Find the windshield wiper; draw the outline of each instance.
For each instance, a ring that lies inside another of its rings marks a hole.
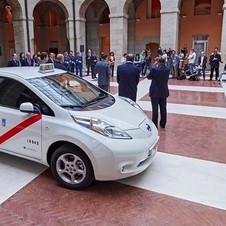
[[[108,95],[105,94],[100,96],[99,96],[89,101],[88,101],[82,105],[83,107],[84,108],[90,105],[95,103],[99,100],[103,99]]]
[[[72,105],[69,104],[67,105],[60,105],[60,107],[67,108],[84,108],[83,105],[74,105],[70,104]]]

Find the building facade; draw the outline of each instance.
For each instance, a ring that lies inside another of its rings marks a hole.
[[[0,66],[5,66],[12,53],[29,52],[34,53],[40,51],[46,51],[58,53],[67,50],[79,51],[85,54],[88,49],[93,49],[98,55],[102,52],[108,53],[114,51],[118,63],[125,52],[139,53],[142,49],[147,48],[154,54],[155,54],[160,45],[163,49],[172,49],[179,50],[183,48],[194,48],[198,54],[204,49],[208,57],[216,46],[222,53],[222,61],[226,60],[226,0],[113,0],[15,0],[0,0],[0,7],[0,53]]]

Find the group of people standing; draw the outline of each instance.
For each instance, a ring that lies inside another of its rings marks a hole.
[[[119,96],[123,96],[129,98],[134,101],[136,102],[137,88],[140,78],[140,71],[134,62],[135,58],[133,54],[126,54],[125,56],[125,60],[122,64],[117,67],[117,81],[119,85]],[[110,84],[110,79],[113,75],[114,66],[113,68],[111,62],[116,60],[115,59],[112,52],[109,56],[113,59],[111,60],[110,61],[108,56],[104,54],[101,55],[100,60],[96,64],[94,68],[94,74],[98,76],[97,80],[98,86],[104,90],[109,92]]]
[[[216,80],[219,80],[219,73],[220,63],[222,63],[221,56],[221,55],[217,47],[216,47],[213,52],[210,56],[209,61],[207,57],[204,51],[201,51],[200,57],[199,55],[197,59],[197,54],[193,48],[190,49],[189,53],[185,52],[183,48],[179,54],[176,51],[172,50],[172,52],[170,56],[172,64],[171,63],[170,69],[170,73],[172,77],[177,78],[184,74],[186,74],[190,75],[189,80],[193,80],[191,79],[196,77],[194,76],[198,76],[202,75],[204,81],[206,78],[206,71],[208,63],[209,62],[210,67],[210,77],[209,81],[213,80],[213,75],[215,71],[215,76]]]
[[[159,57],[157,64],[151,68],[147,76],[148,79],[152,80],[151,87],[150,85],[149,95],[151,99],[152,107],[152,120],[154,124],[158,127],[158,107],[160,107],[161,116],[160,120],[160,124],[161,128],[165,128],[166,123],[167,119],[166,102],[168,95],[169,97],[168,81],[170,70],[165,64],[165,59]],[[137,97],[137,90],[140,79],[140,69],[137,65],[136,58],[137,57],[130,53],[123,56],[125,58],[121,64],[117,68],[117,77],[116,77],[118,85],[118,95],[124,97],[129,98],[135,102]],[[97,62],[94,69],[94,73],[98,75],[98,86],[106,91],[109,91],[111,73],[110,66],[107,55],[103,55],[100,61]]]
[[[137,66],[140,72],[140,75],[144,77],[151,68],[152,64],[152,56],[150,50],[146,49],[145,49],[140,52],[142,53],[136,53],[134,57],[134,62],[135,66]],[[121,63],[123,64],[126,63],[126,59],[127,53],[124,53],[121,59]]]
[[[180,63],[187,59],[187,64],[188,70],[191,76],[195,73],[196,57],[197,56],[193,48],[188,54],[182,50],[179,56],[176,51],[172,50],[168,53],[159,49],[158,54],[156,58],[156,62],[151,66],[146,78],[152,80],[149,91],[149,95],[151,99],[152,109],[152,120],[154,124],[158,127],[158,110],[160,107],[160,119],[159,126],[164,129],[167,121],[167,98],[169,95],[168,80],[172,71],[171,65],[173,67],[174,73],[179,73]],[[118,92],[119,96],[127,97],[131,99],[136,102],[137,86],[140,79],[140,75],[142,75],[142,70],[140,58],[140,54],[138,60],[138,54],[134,55],[125,53],[122,58],[121,61],[122,64],[118,66],[117,71]],[[221,62],[221,55],[218,50],[218,48],[215,48],[213,53],[210,55],[209,62],[211,71],[210,74],[210,82],[213,78],[213,74],[215,70],[216,81],[219,79],[219,66]],[[204,81],[205,79],[205,73],[208,61],[207,57],[203,51],[198,58],[198,63],[197,67],[202,73]],[[108,67],[108,77],[110,74],[110,70],[109,65],[106,61],[106,67]],[[175,61],[178,61],[178,69],[175,68],[176,64]],[[99,73],[98,71],[95,72]]]
[[[95,67],[98,61],[102,61],[103,59],[107,62],[108,62],[110,69],[110,74],[113,78],[114,74],[115,60],[114,52],[110,52],[109,56],[107,56],[103,51],[100,55],[99,60],[98,58],[95,51],[93,51],[89,49],[86,56],[87,75],[88,77],[90,74],[91,71],[91,76],[93,79],[96,78],[96,74]]]
[[[39,66],[40,64],[47,63],[53,63],[55,68],[58,68],[64,70],[69,71],[78,75],[81,77],[83,76],[83,59],[80,52],[77,52],[75,56],[72,51],[64,51],[64,53],[60,53],[56,54],[52,52],[48,53],[49,52],[39,52],[33,55],[29,52],[25,53],[24,52],[20,53],[18,58],[17,53],[13,53],[11,58],[8,62],[7,65],[8,67],[29,66]]]
[[[8,62],[7,66],[9,67],[26,66],[34,66],[34,61],[33,57],[32,57],[30,52],[27,52],[25,56],[25,53],[21,53],[19,59],[18,58],[17,54],[15,53],[12,54],[12,57]]]
[[[203,50],[198,58],[198,63],[195,69],[195,61],[197,56],[194,50],[195,49],[191,49],[189,54],[188,57],[188,66],[189,72],[191,76],[195,74],[198,76],[202,74],[203,78],[203,80],[205,80],[206,74],[206,70],[208,62],[208,59]],[[221,57],[221,55],[217,46],[211,54],[209,58],[210,72],[210,76],[209,81],[212,81],[214,72],[215,72],[215,78],[218,82],[219,81],[221,76],[219,72],[220,64],[221,63],[223,63]]]

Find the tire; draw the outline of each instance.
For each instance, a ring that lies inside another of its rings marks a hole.
[[[94,179],[94,175],[93,170],[91,163],[89,159],[84,152],[74,146],[70,144],[65,144],[58,148],[53,154],[51,158],[51,165],[50,163],[52,173],[53,175],[56,179],[63,187],[76,190],[77,189],[82,189],[88,187]]]

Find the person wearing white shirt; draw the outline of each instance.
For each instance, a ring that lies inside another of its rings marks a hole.
[[[196,57],[196,53],[195,53],[194,49],[191,49],[188,57],[188,68],[191,75],[193,75],[194,71],[195,61]]]
[[[122,64],[126,63],[126,59],[127,53],[124,53],[121,59],[121,62]]]

